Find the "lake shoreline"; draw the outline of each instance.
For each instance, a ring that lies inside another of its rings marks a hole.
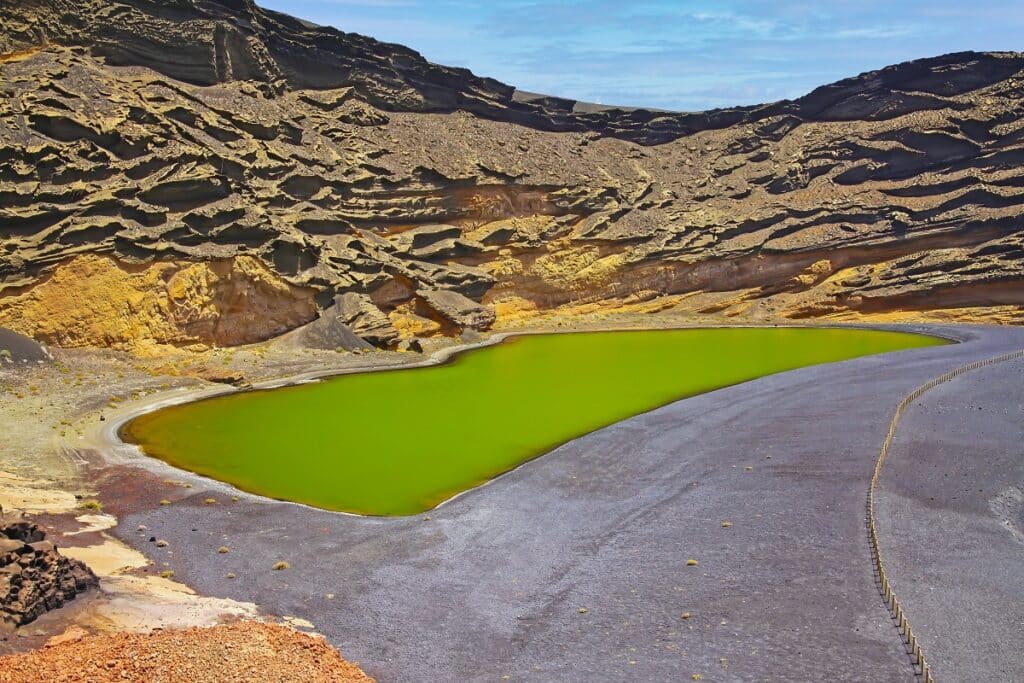
[[[212,477],[250,493],[361,515],[402,516],[418,514],[588,433],[679,400],[792,369],[876,354],[946,343],[933,337],[877,329],[739,328],[586,332],[505,337],[496,343],[434,358],[428,367],[407,364],[390,372],[351,373],[311,382],[209,397],[136,416],[116,429],[119,439],[139,446],[140,452],[183,470]],[[381,410],[398,399],[402,408]]]
[[[128,355],[105,351],[54,349],[58,364],[18,370],[19,381],[38,386],[42,393],[4,399],[10,426],[0,464],[0,503],[6,508],[29,511],[38,522],[55,530],[78,534],[60,539],[61,548],[81,547],[110,567],[110,578],[101,577],[103,594],[77,601],[34,622],[28,634],[0,646],[0,651],[20,651],[38,646],[73,623],[93,632],[126,630],[140,632],[164,624],[209,624],[243,614],[254,615],[257,605],[204,596],[234,594],[221,588],[204,590],[187,571],[169,579],[137,574],[166,568],[166,559],[150,545],[137,543],[139,533],[128,520],[149,509],[164,518],[179,521],[190,505],[202,506],[206,496],[227,502],[236,493],[230,486],[189,474],[100,437],[123,415],[236,389],[201,381],[193,375],[168,376],[154,362],[140,366]],[[405,354],[375,353],[362,356],[324,352],[299,354],[274,342],[224,351],[259,387],[281,386],[339,374],[412,366]],[[697,324],[687,318],[642,315],[599,321],[568,322],[563,326],[549,321],[532,326],[499,330],[476,342],[428,349],[429,358],[415,359],[418,366],[515,335],[582,332],[765,326]],[[858,322],[829,325],[786,325],[790,327],[847,327],[919,332],[959,342],[970,337],[969,328],[937,327],[932,325],[868,324]],[[106,531],[76,533],[89,524],[76,522],[83,501],[99,500],[110,523]],[[536,458],[478,487],[455,495],[432,512],[438,516],[467,497],[529,470]],[[256,510],[287,504],[297,514],[317,514],[316,508],[243,494],[240,502]],[[403,518],[371,518],[330,512],[337,519],[353,519],[369,525],[402,525]],[[260,599],[259,614],[289,614],[288,610],[264,606]],[[127,397],[116,405],[107,402],[112,394]],[[219,362],[216,351],[201,363]],[[160,507],[161,498],[171,499],[174,505]]]
[[[760,599],[724,604],[716,577],[732,577],[771,600],[773,618],[786,626],[768,634],[778,652],[789,652],[794,636],[815,654],[856,625],[870,651],[843,650],[843,661],[883,672],[902,665],[870,576],[862,519],[866,483],[892,408],[903,394],[949,368],[1024,343],[1021,330],[991,327],[915,327],[914,331],[969,342],[873,356],[785,372],[679,401],[573,440],[486,485],[471,489],[425,514],[390,518],[351,516],[245,494],[228,503],[226,486],[191,475],[183,477],[194,489],[168,488],[171,506],[137,504],[126,508],[115,535],[158,560],[168,559],[183,578],[205,594],[257,599],[265,610],[307,618],[334,643],[382,678],[460,678],[472,661],[453,654],[447,634],[454,633],[476,652],[514,627],[523,614],[543,610],[531,627],[570,637],[578,628],[633,619],[631,633],[648,640],[660,637],[659,622],[678,623],[679,610],[693,611],[692,623],[740,669],[746,661],[728,649],[734,629],[757,623],[769,604]],[[576,671],[593,673],[586,663],[615,644],[586,628],[576,654],[556,653],[545,638],[529,641],[508,665],[526,671],[533,662],[560,662]],[[421,637],[444,658],[422,661],[386,645]],[[159,486],[162,479],[134,467],[121,470],[115,487]],[[843,612],[809,643],[799,625],[836,607]],[[765,655],[763,673],[809,672],[802,662]],[[651,652],[641,659],[656,680],[679,660]],[[145,541],[150,532],[189,552],[168,558]],[[631,597],[628,589],[639,575],[649,576],[653,592]],[[504,671],[500,647],[493,660],[474,663],[488,671]],[[805,578],[823,570],[838,580],[807,583]],[[293,569],[280,575],[267,569],[283,558]],[[527,602],[498,600],[513,587]],[[232,554],[216,555],[218,544],[231,545]],[[687,558],[699,559],[699,568],[685,569]],[[327,592],[337,598],[308,601]],[[721,619],[738,626],[719,629]],[[621,459],[624,448],[637,455]]]
[[[169,397],[156,396],[141,405],[131,405],[110,415],[89,439],[104,455],[117,454],[111,463],[140,466],[172,476],[176,473],[185,473],[229,488],[232,495],[242,494],[263,497],[269,500],[320,509],[325,509],[309,503],[271,496],[182,467],[177,466],[158,456],[151,456],[134,443],[123,438],[125,428],[137,418],[165,408],[198,403],[212,399],[295,386],[351,375],[415,369],[442,366],[469,352],[498,345],[512,339],[531,336],[598,333],[661,332],[668,331],[746,329],[847,329],[919,334],[903,325],[887,326],[854,324],[824,325],[738,325],[658,327],[645,328],[609,326],[601,329],[553,330],[532,330],[501,332],[478,341],[446,347],[419,361],[373,367],[360,367],[307,371],[284,377],[270,379],[242,388],[223,386],[199,389]],[[435,509],[476,488],[487,485],[567,442],[560,440],[549,446],[540,447],[537,451],[508,469],[504,469],[474,485],[460,489],[424,510],[396,515],[401,516],[420,514]],[[633,415],[642,414],[703,392],[684,393],[644,409]],[[370,514],[336,509],[326,509],[330,512],[361,517],[390,517],[395,515]],[[952,342],[958,341],[948,336],[925,333],[921,335]],[[580,438],[607,425],[601,425],[575,435],[568,440]],[[710,390],[724,388],[727,384]]]

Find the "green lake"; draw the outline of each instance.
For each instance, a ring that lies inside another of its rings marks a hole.
[[[496,345],[461,353],[448,363],[427,367],[341,375],[315,383],[237,393],[162,409],[136,418],[122,428],[122,438],[177,467],[227,482],[247,491],[328,509],[372,515],[406,515],[424,511],[585,433],[688,396],[794,368],[896,350],[942,344],[941,339],[909,334],[857,329],[737,328],[556,334],[514,337]]]

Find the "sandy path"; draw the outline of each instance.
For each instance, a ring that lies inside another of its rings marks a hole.
[[[1018,359],[967,372],[925,394],[903,415],[876,494],[879,530],[889,576],[938,681],[1024,681],[1024,506],[1024,361]]]

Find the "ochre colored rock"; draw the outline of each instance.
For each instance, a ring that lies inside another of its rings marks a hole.
[[[199,378],[207,381],[216,383],[227,384],[238,387],[244,387],[249,385],[248,381],[240,371],[219,367],[201,367],[194,373]]]
[[[52,275],[18,293],[0,297],[0,324],[59,347],[104,346],[141,352],[156,352],[164,345],[197,348],[238,345],[268,339],[313,319],[317,315],[312,290],[290,285],[255,258],[246,255],[208,263],[158,262],[145,265],[128,265],[103,256],[81,255],[56,268]]]

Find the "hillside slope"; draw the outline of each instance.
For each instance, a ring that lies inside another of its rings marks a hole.
[[[239,344],[270,338],[328,313],[381,347],[403,339],[515,324],[539,313],[669,309],[715,320],[911,318],[1024,321],[1024,156],[1024,55],[961,53],[903,64],[830,84],[794,101],[702,113],[674,113],[607,108],[521,93],[499,82],[426,62],[413,51],[262,10],[246,0],[0,0],[0,324],[60,346],[102,345],[143,351]]]

